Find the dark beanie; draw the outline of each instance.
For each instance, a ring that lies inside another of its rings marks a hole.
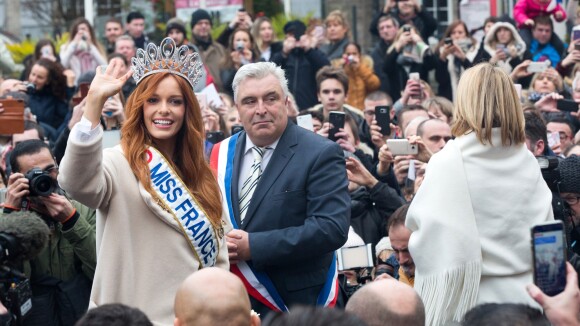
[[[172,29],[176,29],[180,31],[180,32],[184,34],[184,37],[188,36],[187,35],[186,31],[185,26],[180,20],[176,19],[173,19],[169,20],[166,26],[166,36],[168,36],[168,35]]]
[[[193,29],[194,26],[201,20],[206,19],[210,21],[210,26],[212,23],[211,17],[208,12],[202,9],[199,9],[192,13],[191,22],[191,28]]]
[[[283,30],[285,34],[291,33],[298,40],[304,34],[306,30],[306,26],[302,21],[298,20],[294,20],[285,24]]]
[[[580,194],[580,157],[573,155],[565,159],[560,162],[559,167],[561,177],[560,192],[565,193],[575,193]]]

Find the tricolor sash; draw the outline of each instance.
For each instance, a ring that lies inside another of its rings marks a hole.
[[[210,165],[215,172],[222,195],[222,201],[225,213],[235,229],[239,229],[235,217],[232,206],[231,189],[232,182],[237,182],[232,177],[235,149],[239,134],[238,133],[215,145],[210,158]],[[285,312],[289,310],[266,273],[257,271],[254,268],[251,261],[241,261],[234,265],[230,265],[230,270],[240,278],[251,296],[272,310]],[[336,300],[338,296],[338,274],[336,266],[336,258],[333,253],[332,263],[327,274],[327,279],[317,299],[317,304],[321,306],[328,306],[332,307],[336,304]]]
[[[162,206],[171,213],[191,247],[197,260],[199,261],[201,268],[215,266],[219,250],[218,232],[187,187],[163,156],[154,147],[149,147],[146,152],[147,156],[147,161],[151,178],[151,185],[157,195],[157,199],[161,201]]]

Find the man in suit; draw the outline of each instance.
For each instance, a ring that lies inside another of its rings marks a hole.
[[[262,286],[247,289],[251,296],[252,308],[263,316],[271,310],[284,310],[294,304],[319,305],[335,305],[336,273],[334,252],[346,242],[349,225],[350,211],[344,155],[338,145],[287,120],[288,89],[283,70],[270,61],[245,65],[239,69],[233,81],[234,99],[245,130],[216,145],[212,153],[212,166],[217,169],[218,178],[224,199],[229,206],[226,213],[235,229],[227,233],[227,242],[232,272],[247,280],[246,285],[255,277]],[[229,164],[222,164],[227,156]]]

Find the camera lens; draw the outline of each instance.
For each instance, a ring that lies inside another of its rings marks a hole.
[[[27,83],[29,84],[26,84],[26,93],[28,94],[32,94],[36,91],[36,87],[35,84],[31,83]]]
[[[40,196],[44,196],[44,197],[48,196],[53,193],[55,189],[53,179],[49,176],[44,174],[42,175],[38,175],[33,178],[31,182],[31,195]]]

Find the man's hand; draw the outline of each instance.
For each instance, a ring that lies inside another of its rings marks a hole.
[[[527,69],[528,67],[532,61],[530,60],[525,60],[514,68],[514,69],[510,75],[511,78],[514,82],[521,78],[524,78],[529,76],[533,73],[528,72]]]
[[[289,36],[287,37],[286,37],[283,43],[283,47],[282,51],[285,57],[286,56],[287,57],[290,53],[296,46],[297,41],[296,40],[293,36]]]
[[[578,314],[580,311],[580,291],[578,285],[578,280],[577,273],[569,262],[566,263],[566,269],[567,277],[565,290],[561,293],[553,297],[550,297],[545,294],[535,285],[531,284],[526,287],[529,294],[537,303],[541,305],[548,320],[555,326],[566,325],[580,325],[580,321],[578,318]]]
[[[406,178],[407,178],[409,166],[410,164],[410,160],[413,159],[413,156],[407,155],[403,155],[401,156],[396,156],[394,160],[394,171],[398,184],[402,184],[404,183]]]
[[[44,213],[49,216],[56,221],[62,223],[70,217],[73,213],[75,209],[67,198],[61,195],[59,195],[54,193],[47,197],[40,196],[36,198],[44,205]],[[36,210],[38,207],[31,207]]]
[[[8,181],[6,196],[4,204],[13,208],[20,208],[22,200],[29,195],[29,180],[21,173],[12,173],[9,178]]]
[[[378,182],[378,181],[364,166],[360,161],[354,158],[350,157],[346,161],[347,174],[348,180],[358,184],[359,185],[367,187],[369,189],[374,187]]]
[[[409,139],[409,144],[418,146],[418,154],[415,155],[416,159],[422,162],[429,162],[430,159],[433,154],[429,149],[424,143],[420,136],[411,136]]]
[[[235,229],[229,232],[226,236],[226,240],[228,249],[229,257],[230,264],[236,264],[240,261],[246,261],[251,259],[251,254],[249,246],[249,238],[248,233],[242,230]]]
[[[378,165],[377,166],[377,174],[380,175],[386,175],[388,172],[392,163],[394,162],[394,158],[393,154],[389,151],[388,146],[389,145],[385,144],[380,148],[378,157],[379,161]]]
[[[355,146],[350,142],[348,140],[348,135],[344,129],[340,127],[339,132],[335,133],[336,141],[337,144],[344,150],[349,152],[354,153],[356,150]]]
[[[543,97],[534,104],[534,106],[542,112],[560,112],[557,108],[557,100],[563,99],[563,96],[555,92],[548,94]]]

